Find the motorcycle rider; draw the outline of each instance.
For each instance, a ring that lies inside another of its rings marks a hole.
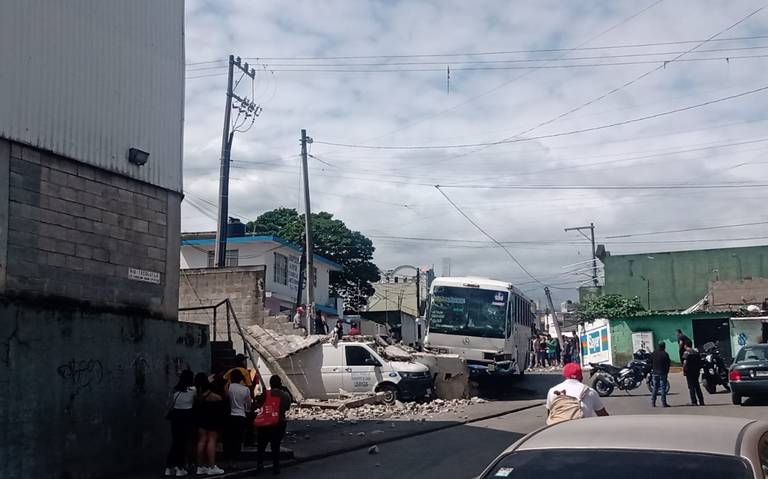
[[[607,416],[609,415],[605,408],[597,391],[586,385],[582,384],[583,376],[581,367],[577,364],[573,363],[568,363],[563,369],[563,376],[565,380],[548,391],[546,406],[549,411],[555,398],[561,395],[566,395],[575,398],[581,398],[580,404],[582,412],[582,417]]]
[[[685,347],[685,352],[683,356],[683,371],[686,378],[688,387],[690,394],[691,402],[687,405],[694,406],[704,406],[703,394],[699,382],[699,372],[701,368],[701,358],[699,352],[689,345]]]
[[[658,345],[656,350],[651,354],[652,374],[652,382],[653,386],[652,395],[652,407],[656,407],[656,400],[659,390],[661,390],[661,400],[663,408],[670,407],[667,402],[667,384],[671,361],[666,349],[666,345],[662,340]]]

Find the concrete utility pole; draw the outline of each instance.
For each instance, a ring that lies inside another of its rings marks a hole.
[[[596,248],[595,243],[595,234],[594,236],[595,228],[594,223],[590,223],[590,226],[585,226],[565,228],[564,231],[566,232],[573,231],[577,231],[586,238],[591,240],[592,256],[592,275],[594,287],[599,285],[598,279],[597,268]],[[581,230],[587,230],[585,229],[590,229],[590,236],[588,236]]]
[[[545,286],[544,289],[553,320],[554,330],[555,328],[555,334],[557,338],[560,342],[562,347],[562,341],[561,337],[562,335],[556,311],[552,300],[550,291],[549,287]]]
[[[241,59],[230,54],[228,68],[228,77],[221,155],[218,214],[215,256],[214,263],[216,267],[224,267],[226,263],[227,233],[228,219],[228,194],[231,150],[234,134],[237,128],[231,129],[231,112],[233,108],[232,101],[236,100],[239,104],[234,108],[240,108],[241,112],[246,111],[245,118],[258,115],[257,107],[249,101],[234,94],[233,75],[235,67],[240,70],[253,81],[255,77],[255,70],[249,67],[248,63],[241,64]]]
[[[308,161],[307,144],[312,144],[312,138],[306,136],[306,129],[301,129],[301,150],[303,174],[305,209],[305,242],[306,270],[305,275],[307,287],[307,303],[306,307],[307,323],[307,334],[310,334],[311,328],[311,322],[314,317],[314,280],[313,241],[311,215],[309,182],[308,173]]]

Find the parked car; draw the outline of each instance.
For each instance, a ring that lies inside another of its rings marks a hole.
[[[580,419],[564,422],[538,430],[524,437],[505,451],[481,474],[480,478],[538,478],[561,477],[571,479],[591,479],[604,476],[608,470],[626,479],[642,478],[667,479],[693,478],[700,479],[763,479],[768,471],[768,422],[739,418],[673,415],[627,415]]]
[[[737,354],[731,367],[729,373],[729,379],[732,395],[732,402],[736,405],[741,405],[743,397],[768,397],[768,344],[756,344],[742,347]]]
[[[372,344],[361,342],[340,342],[336,345],[330,344],[322,344],[322,358],[321,377],[325,393],[330,397],[338,395],[341,390],[351,393],[358,393],[385,392],[385,402],[393,404],[396,400],[407,401],[421,399],[432,394],[432,378],[427,366],[415,362],[387,361],[378,354]]]

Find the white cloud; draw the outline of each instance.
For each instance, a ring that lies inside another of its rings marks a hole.
[[[344,149],[315,144],[311,152],[334,167],[312,160],[311,180],[314,209],[329,211],[365,234],[485,240],[481,235],[428,184],[476,183],[594,184],[711,183],[766,180],[760,165],[731,166],[762,160],[768,142],[587,166],[583,165],[761,138],[765,129],[765,92],[744,98],[636,124],[589,133],[493,147],[457,158],[467,150],[390,151]],[[255,95],[265,109],[251,131],[235,136],[230,209],[250,218],[276,206],[299,206],[298,140],[301,127],[317,140],[397,145],[474,143],[510,137],[578,106],[653,68],[654,64],[539,70],[525,74],[525,70],[459,71],[453,62],[450,93],[446,93],[446,74],[441,72],[362,73],[276,72],[261,69]],[[457,1],[385,2],[282,2],[223,1],[187,1],[186,30],[187,61],[191,63],[224,58],[231,53],[246,57],[394,55],[561,48],[577,45],[644,8],[636,2],[465,2]],[[766,197],[765,189],[658,191],[551,191],[451,189],[449,195],[500,241],[578,240],[578,235],[563,233],[563,227],[595,222],[599,234],[665,230],[759,219]],[[621,91],[530,134],[537,135],[587,128],[665,111],[763,86],[766,58],[674,63]],[[759,7],[758,1],[725,2],[689,0],[663,2],[588,45],[592,46],[705,39]],[[185,140],[185,188],[189,194],[216,201],[225,79],[224,75],[188,79]],[[526,281],[524,274],[497,248],[375,240],[377,264],[385,268],[408,263],[441,265],[444,257],[452,258],[452,273],[470,273]],[[588,246],[565,244],[528,244],[509,247],[530,271],[555,283],[576,277],[557,277],[563,266],[589,257]],[[605,240],[612,253],[720,246],[728,243],[668,244],[630,244]],[[637,238],[647,240],[760,236],[760,227]],[[765,33],[768,13],[760,13],[723,36],[738,37]],[[185,204],[182,216],[184,230],[213,229],[214,221]],[[768,45],[768,40],[708,43],[702,50]],[[584,50],[569,56],[599,56],[648,52],[648,47],[629,50]],[[187,77],[224,73],[224,68],[201,70],[218,64],[190,66]],[[767,54],[768,48],[697,55],[732,56]],[[248,59],[255,66],[278,69],[288,61]],[[654,52],[680,52],[694,44],[659,46]],[[536,58],[556,58],[563,53],[528,54]],[[609,61],[638,61],[646,57],[628,57]],[[489,94],[472,99],[506,82],[510,83]]]

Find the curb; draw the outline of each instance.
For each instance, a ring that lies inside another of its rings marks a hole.
[[[374,445],[384,444],[452,428],[498,417],[534,408],[543,405],[545,401],[540,401],[524,406],[520,406],[470,419],[463,420],[428,429],[413,431],[405,434],[376,441],[368,441],[363,444],[349,448],[342,448],[312,455],[282,463],[281,466],[287,466],[304,463],[335,456],[350,452],[366,449]],[[209,477],[230,479],[234,478],[245,477],[255,473],[256,468],[251,468]],[[264,469],[270,469],[268,466]]]

